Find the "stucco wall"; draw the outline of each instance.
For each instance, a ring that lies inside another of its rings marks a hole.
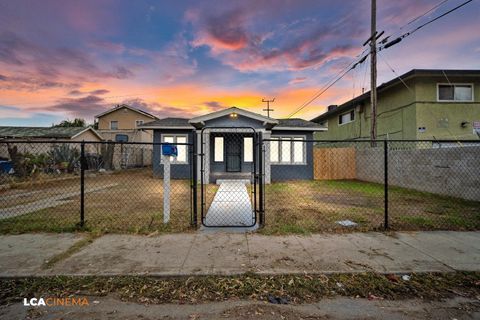
[[[470,200],[480,201],[480,145],[469,147],[440,148],[401,150],[389,150],[389,185],[398,186],[438,194],[452,196]],[[357,179],[371,182],[384,183],[384,164],[383,148],[376,149],[356,150]]]
[[[451,76],[447,78],[443,76],[433,76],[423,77],[419,76],[406,82],[408,88],[401,83],[378,94],[378,109],[377,136],[382,139],[388,135],[388,139],[478,139],[472,127],[474,121],[480,121],[480,78],[469,76]],[[315,138],[324,140],[368,138],[370,134],[370,103],[368,99],[363,103],[363,113],[358,111],[362,108],[355,109],[355,121],[342,125],[338,125],[338,115],[332,115],[328,121],[328,131],[316,133]],[[474,102],[443,102],[437,101],[437,83],[448,83],[473,84],[474,92]],[[467,125],[460,126],[463,121]],[[418,131],[421,126],[422,130]]]
[[[474,121],[480,121],[480,78],[454,77],[448,77],[450,83],[466,83],[473,84],[474,90],[474,102],[437,102],[437,83],[449,83],[445,77],[421,78],[417,80],[416,85],[417,98],[416,109],[417,124],[416,129],[416,138],[421,139],[478,139],[478,137],[473,131],[472,125]],[[419,132],[418,127],[426,128],[423,132]],[[468,122],[464,127],[460,126],[462,122]]]
[[[153,130],[141,130],[133,129],[129,130],[123,129],[125,130],[96,130],[101,135],[104,140],[111,141],[116,141],[116,134],[128,135],[128,142],[153,142]]]
[[[409,90],[402,84],[398,84],[383,92],[379,92],[377,106],[378,111],[377,126],[377,137],[382,138],[388,136],[389,139],[415,139],[415,129],[416,125],[415,121],[415,82],[412,80],[406,82],[411,90]],[[371,111],[370,102],[368,99],[355,109],[355,120],[349,123],[338,125],[338,120],[339,114],[332,116],[328,120],[328,130],[324,132],[319,132],[315,134],[315,139],[330,140],[341,140],[366,138],[370,136],[370,120]]]
[[[117,110],[98,118],[98,130],[110,130],[110,121],[118,121],[118,130],[132,129],[136,129],[135,120],[143,120],[145,123],[153,121],[154,119],[134,111],[127,108],[121,108]]]

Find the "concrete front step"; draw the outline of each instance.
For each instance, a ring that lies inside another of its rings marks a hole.
[[[248,185],[252,182],[248,179],[217,179],[216,182],[217,185],[226,184],[243,184]]]

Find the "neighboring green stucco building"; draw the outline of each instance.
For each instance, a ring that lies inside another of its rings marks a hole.
[[[480,138],[480,70],[425,70],[415,69],[378,87],[377,135],[378,139],[434,139],[443,140],[448,139],[463,140]],[[311,120],[328,127],[327,131],[315,133],[315,138],[324,140],[365,139],[370,138],[370,122],[371,118],[370,97],[370,91],[339,106],[330,106],[328,111]]]

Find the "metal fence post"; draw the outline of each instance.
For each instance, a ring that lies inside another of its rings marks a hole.
[[[197,190],[198,185],[197,176],[197,167],[198,163],[197,158],[197,135],[195,131],[193,131],[193,137],[192,142],[193,142],[191,146],[192,150],[191,155],[192,153],[192,162],[191,166],[192,170],[192,195],[193,199],[192,203],[193,209],[192,226],[196,227],[197,225],[197,217],[198,213],[197,202],[198,198],[197,197]]]
[[[388,211],[389,207],[388,190],[388,140],[384,140],[384,215],[385,213],[384,220],[384,226],[385,230],[389,230],[389,215]]]
[[[265,222],[264,201],[264,163],[263,155],[264,157],[263,150],[263,139],[262,132],[259,132],[258,137],[258,164],[259,170],[258,168],[259,176],[258,174],[259,184],[259,223],[261,227],[263,227]]]
[[[164,203],[163,210],[163,220],[164,224],[167,224],[170,220],[170,195],[171,197],[170,188],[170,156],[167,156],[162,154],[163,164],[164,169],[163,180],[163,189],[164,187],[163,194],[163,205]]]
[[[84,227],[84,222],[85,192],[85,167],[86,163],[85,154],[85,143],[83,140],[81,143],[80,170],[80,227]]]

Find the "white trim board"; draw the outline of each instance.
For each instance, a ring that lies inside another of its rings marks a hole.
[[[234,107],[218,111],[205,115],[196,117],[189,120],[189,123],[200,123],[225,116],[235,113],[249,118],[267,123],[276,124],[280,122],[274,119],[263,116],[253,112]]]
[[[119,110],[123,108],[126,108],[130,110],[138,113],[153,119],[158,119],[157,117],[145,112],[134,108],[127,105],[120,105],[116,107],[106,111],[102,113],[95,116],[94,117],[94,118],[98,118],[113,112]]]
[[[89,131],[89,130],[93,132],[93,134],[94,134],[101,140],[103,140],[103,138],[97,131],[90,127],[88,127],[78,133],[72,136],[70,139],[73,139],[87,131]]]

